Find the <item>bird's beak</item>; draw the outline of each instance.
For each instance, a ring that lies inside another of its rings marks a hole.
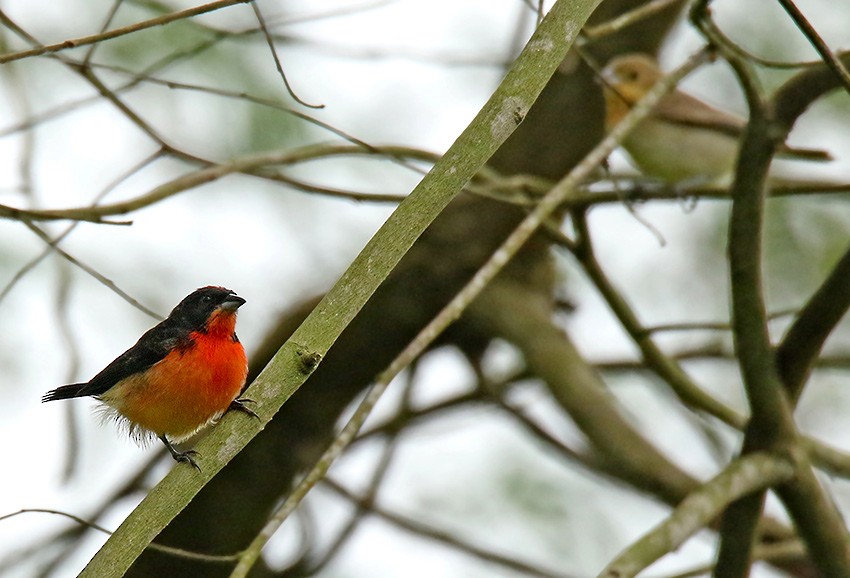
[[[226,300],[222,302],[219,308],[226,311],[235,311],[242,305],[247,301],[237,295],[233,294],[228,296]]]

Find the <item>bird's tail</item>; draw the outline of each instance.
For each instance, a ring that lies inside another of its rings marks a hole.
[[[70,384],[59,387],[48,392],[42,396],[42,402],[74,398],[86,395],[86,394],[81,393],[86,383],[78,383],[76,384]]]

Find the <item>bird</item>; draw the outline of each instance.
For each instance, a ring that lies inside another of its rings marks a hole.
[[[730,183],[737,158],[740,139],[746,124],[745,119],[714,107],[680,90],[673,90],[664,96],[649,115],[641,121],[623,141],[622,145],[636,166],[646,175],[670,183],[677,183],[725,185]],[[600,73],[606,110],[605,124],[608,131],[618,124],[629,111],[664,75],[652,57],[642,53],[632,53],[612,58]],[[778,156],[797,160],[828,161],[832,159],[828,151],[791,147],[784,143],[777,151]]]
[[[186,463],[199,470],[194,450],[178,451],[173,444],[187,439],[222,416],[227,410],[236,410],[257,417],[256,413],[244,404],[252,401],[239,396],[247,379],[248,367],[246,353],[235,332],[237,311],[246,301],[231,290],[218,286],[206,286],[193,291],[178,304],[164,320],[143,334],[136,344],[123,353],[87,382],[64,385],[45,393],[41,402],[91,396],[102,402],[101,409],[107,417],[118,421],[138,443],[143,444],[155,437],[160,439],[176,461]]]

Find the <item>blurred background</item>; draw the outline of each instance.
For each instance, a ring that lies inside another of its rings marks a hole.
[[[132,225],[0,220],[0,516],[28,508],[58,510],[113,530],[173,464],[155,447],[141,449],[92,414],[93,400],[41,405],[40,396],[50,388],[90,378],[158,320],[131,304],[132,300],[162,316],[199,285],[224,285],[246,298],[237,329],[257,372],[430,166],[423,160],[402,161],[361,146],[404,146],[440,155],[475,116],[533,30],[539,6],[519,0],[401,0],[304,2],[264,0],[257,3],[293,90],[309,109],[287,95],[253,8],[245,3],[82,47],[0,65],[0,205],[58,209],[134,199],[179,176],[255,153],[346,145],[352,152],[221,178],[116,218]],[[639,351],[592,276],[568,249],[540,234],[520,253],[490,291],[418,362],[395,382],[358,440],[270,543],[255,576],[593,576],[622,549],[664,517],[691,479],[706,480],[737,454],[741,433],[712,416],[684,405],[660,375],[644,366]],[[212,555],[242,549],[303,470],[311,465],[369,382],[462,285],[526,213],[520,205],[464,193],[440,216],[341,338],[318,370],[264,431],[194,502],[157,541]],[[623,153],[610,159],[623,200],[600,204],[585,213],[597,262],[644,327],[677,326],[650,334],[704,391],[742,415],[747,411],[729,334],[728,276],[724,250],[729,203],[685,193],[643,203],[628,179],[636,174]],[[766,237],[766,295],[778,338],[845,249],[850,223],[846,193],[800,195],[769,201]],[[603,137],[603,97],[590,67],[572,51],[526,120],[491,161],[492,169],[557,181]],[[0,48],[9,53],[118,28],[197,5],[181,1],[3,0]],[[74,576],[107,537],[56,514],[28,513],[0,520],[0,576]],[[574,355],[602,379],[606,404],[644,444],[654,446],[683,480],[618,474],[585,422],[602,401],[560,389],[558,364]],[[716,23],[734,42],[765,59],[789,62],[817,59],[811,46],[780,7],[771,0],[719,0],[711,4]],[[663,69],[671,69],[705,44],[682,12],[684,2],[668,2],[648,18],[583,44],[582,53],[602,65],[615,54],[638,51],[658,54]],[[796,413],[802,431],[850,450],[847,422],[850,329],[845,322],[828,342],[823,366],[813,374]],[[818,101],[792,131],[791,143],[830,150],[833,163],[799,168],[801,178],[844,183],[850,176],[850,97],[839,91]],[[744,99],[728,67],[721,60],[690,75],[682,88],[725,110],[746,115]],[[833,49],[847,48],[850,6],[802,0],[797,4]],[[230,566],[151,553],[142,557],[129,575],[226,576]],[[711,563],[717,536],[706,531],[652,568],[652,576],[671,576]],[[600,24],[643,3],[633,0],[605,0],[590,22]],[[761,66],[756,71],[769,92],[795,71]],[[847,482],[824,476],[824,483],[846,513],[850,498]],[[762,564],[753,576],[805,575],[787,566]],[[782,509],[770,501],[768,513],[782,522]],[[62,235],[59,254],[45,243]],[[612,191],[610,180],[588,191]]]

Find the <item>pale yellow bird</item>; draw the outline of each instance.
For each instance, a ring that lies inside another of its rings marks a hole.
[[[714,107],[680,90],[674,90],[664,96],[650,115],[640,122],[621,144],[634,163],[645,175],[671,182],[686,182],[704,184],[728,184],[732,177],[741,137],[746,121],[742,118]],[[606,128],[610,131],[627,113],[663,76],[654,59],[644,54],[630,54],[613,58],[602,71],[603,89],[606,107]],[[827,161],[832,158],[827,151],[792,147],[784,145],[777,152],[778,156],[796,160]]]

